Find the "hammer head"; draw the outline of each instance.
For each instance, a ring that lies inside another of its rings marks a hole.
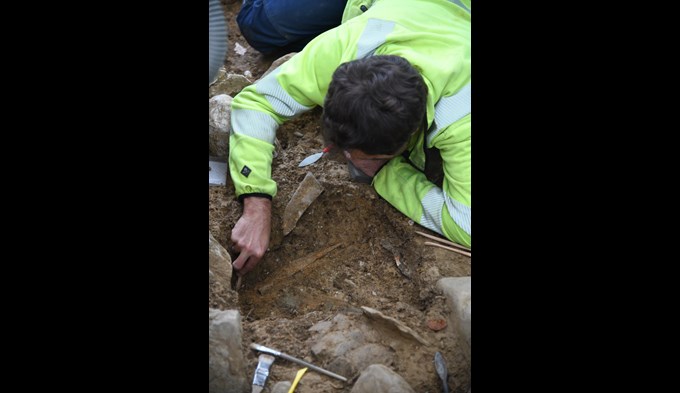
[[[265,354],[260,354],[258,359],[258,363],[253,380],[252,385],[255,385],[264,387],[268,376],[270,368],[274,361],[275,357],[271,355]]]

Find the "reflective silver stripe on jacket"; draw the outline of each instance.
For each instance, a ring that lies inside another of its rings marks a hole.
[[[465,11],[471,15],[471,11],[466,5],[461,2],[463,1],[457,0],[449,0],[453,3],[464,9]]]
[[[378,47],[385,43],[387,35],[389,35],[393,30],[396,22],[370,18],[367,23],[358,42],[357,49],[357,53],[355,59],[360,59],[371,56]]]
[[[293,117],[307,111],[311,110],[313,106],[307,107],[299,103],[291,96],[287,93],[279,83],[276,77],[280,71],[280,67],[279,67],[257,83],[256,86],[256,91],[265,97],[277,114],[289,118]]]
[[[231,116],[232,128],[231,132],[250,136],[274,144],[276,133],[278,125],[272,117],[265,113],[253,110],[239,109],[233,109]],[[259,94],[263,95],[278,115],[291,118],[312,109],[301,104],[288,94],[279,83],[276,77],[281,69],[277,68],[256,84],[256,90]],[[376,48],[384,43],[388,34],[394,29],[395,23],[391,21],[387,21],[376,19],[369,19],[358,42],[357,59],[372,55]]]
[[[421,219],[421,224],[443,235],[441,224],[441,217],[443,204],[446,203],[450,215],[454,222],[466,233],[471,236],[471,208],[443,193],[441,189],[437,187],[433,187],[425,196],[421,202],[423,206],[423,215]],[[471,83],[468,83],[455,94],[451,96],[441,98],[435,105],[435,111],[434,120],[425,142],[429,147],[434,137],[449,126],[462,118],[471,112]]]
[[[254,110],[242,109],[233,109],[231,115],[232,131],[239,134],[246,135],[274,144],[277,129],[279,125],[276,120],[266,113]],[[276,78],[280,70],[280,66],[255,84],[256,92],[264,96],[275,112],[279,115],[287,118],[291,118],[312,109],[314,107],[307,107],[299,103],[283,89]]]
[[[471,236],[471,207],[467,206],[460,202],[452,198],[445,194],[445,199],[447,207],[452,218],[457,225],[467,234]]]
[[[231,115],[231,133],[235,133],[252,137],[269,143],[274,144],[275,140],[276,132],[278,125],[272,117],[266,113],[254,110],[244,109],[233,109]]]
[[[451,96],[441,98],[435,105],[435,110],[434,121],[427,136],[427,146],[430,146],[432,140],[439,132],[465,116],[471,112],[471,83],[468,83],[455,94]]]
[[[423,212],[419,222],[423,226],[440,234],[443,234],[442,225],[442,209],[445,202],[444,194],[440,188],[435,186],[431,188],[421,201],[423,208]]]
[[[442,211],[445,203],[450,215],[454,222],[466,233],[471,237],[471,208],[457,201],[444,193],[441,188],[435,186],[431,188],[423,198],[421,202],[423,209],[423,213],[419,221],[419,223],[427,228],[443,235],[442,220]]]

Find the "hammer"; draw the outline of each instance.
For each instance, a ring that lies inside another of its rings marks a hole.
[[[252,393],[260,393],[264,388],[267,379],[269,375],[269,370],[275,359],[275,357],[267,354],[262,353],[258,359],[258,363],[253,380],[252,387]]]
[[[279,357],[299,364],[326,375],[340,380],[347,383],[347,378],[326,370],[317,366],[311,364],[307,362],[281,352],[255,343],[251,343],[250,348],[257,351]]]

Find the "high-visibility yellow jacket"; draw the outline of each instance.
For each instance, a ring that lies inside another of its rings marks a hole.
[[[421,73],[428,88],[427,117],[430,128],[427,133],[420,131],[411,138],[408,148],[411,164],[402,156],[390,160],[375,176],[372,185],[382,197],[414,221],[463,245],[471,246],[471,116],[469,110],[469,97],[471,77],[470,21],[470,1],[426,0],[348,0],[341,25],[318,36],[300,52],[256,84],[247,87],[234,98],[232,105],[229,166],[237,197],[255,194],[275,196],[278,188],[270,176],[276,129],[285,121],[323,103],[333,73],[341,63],[373,55],[397,55],[405,58]],[[443,162],[444,180],[441,188],[427,180],[423,172],[425,161],[423,143],[440,151]]]

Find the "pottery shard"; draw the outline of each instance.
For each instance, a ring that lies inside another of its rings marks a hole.
[[[285,209],[283,220],[283,235],[285,236],[294,229],[299,219],[306,210],[323,191],[324,190],[320,183],[316,179],[311,172],[307,172],[305,177],[298,187]]]

